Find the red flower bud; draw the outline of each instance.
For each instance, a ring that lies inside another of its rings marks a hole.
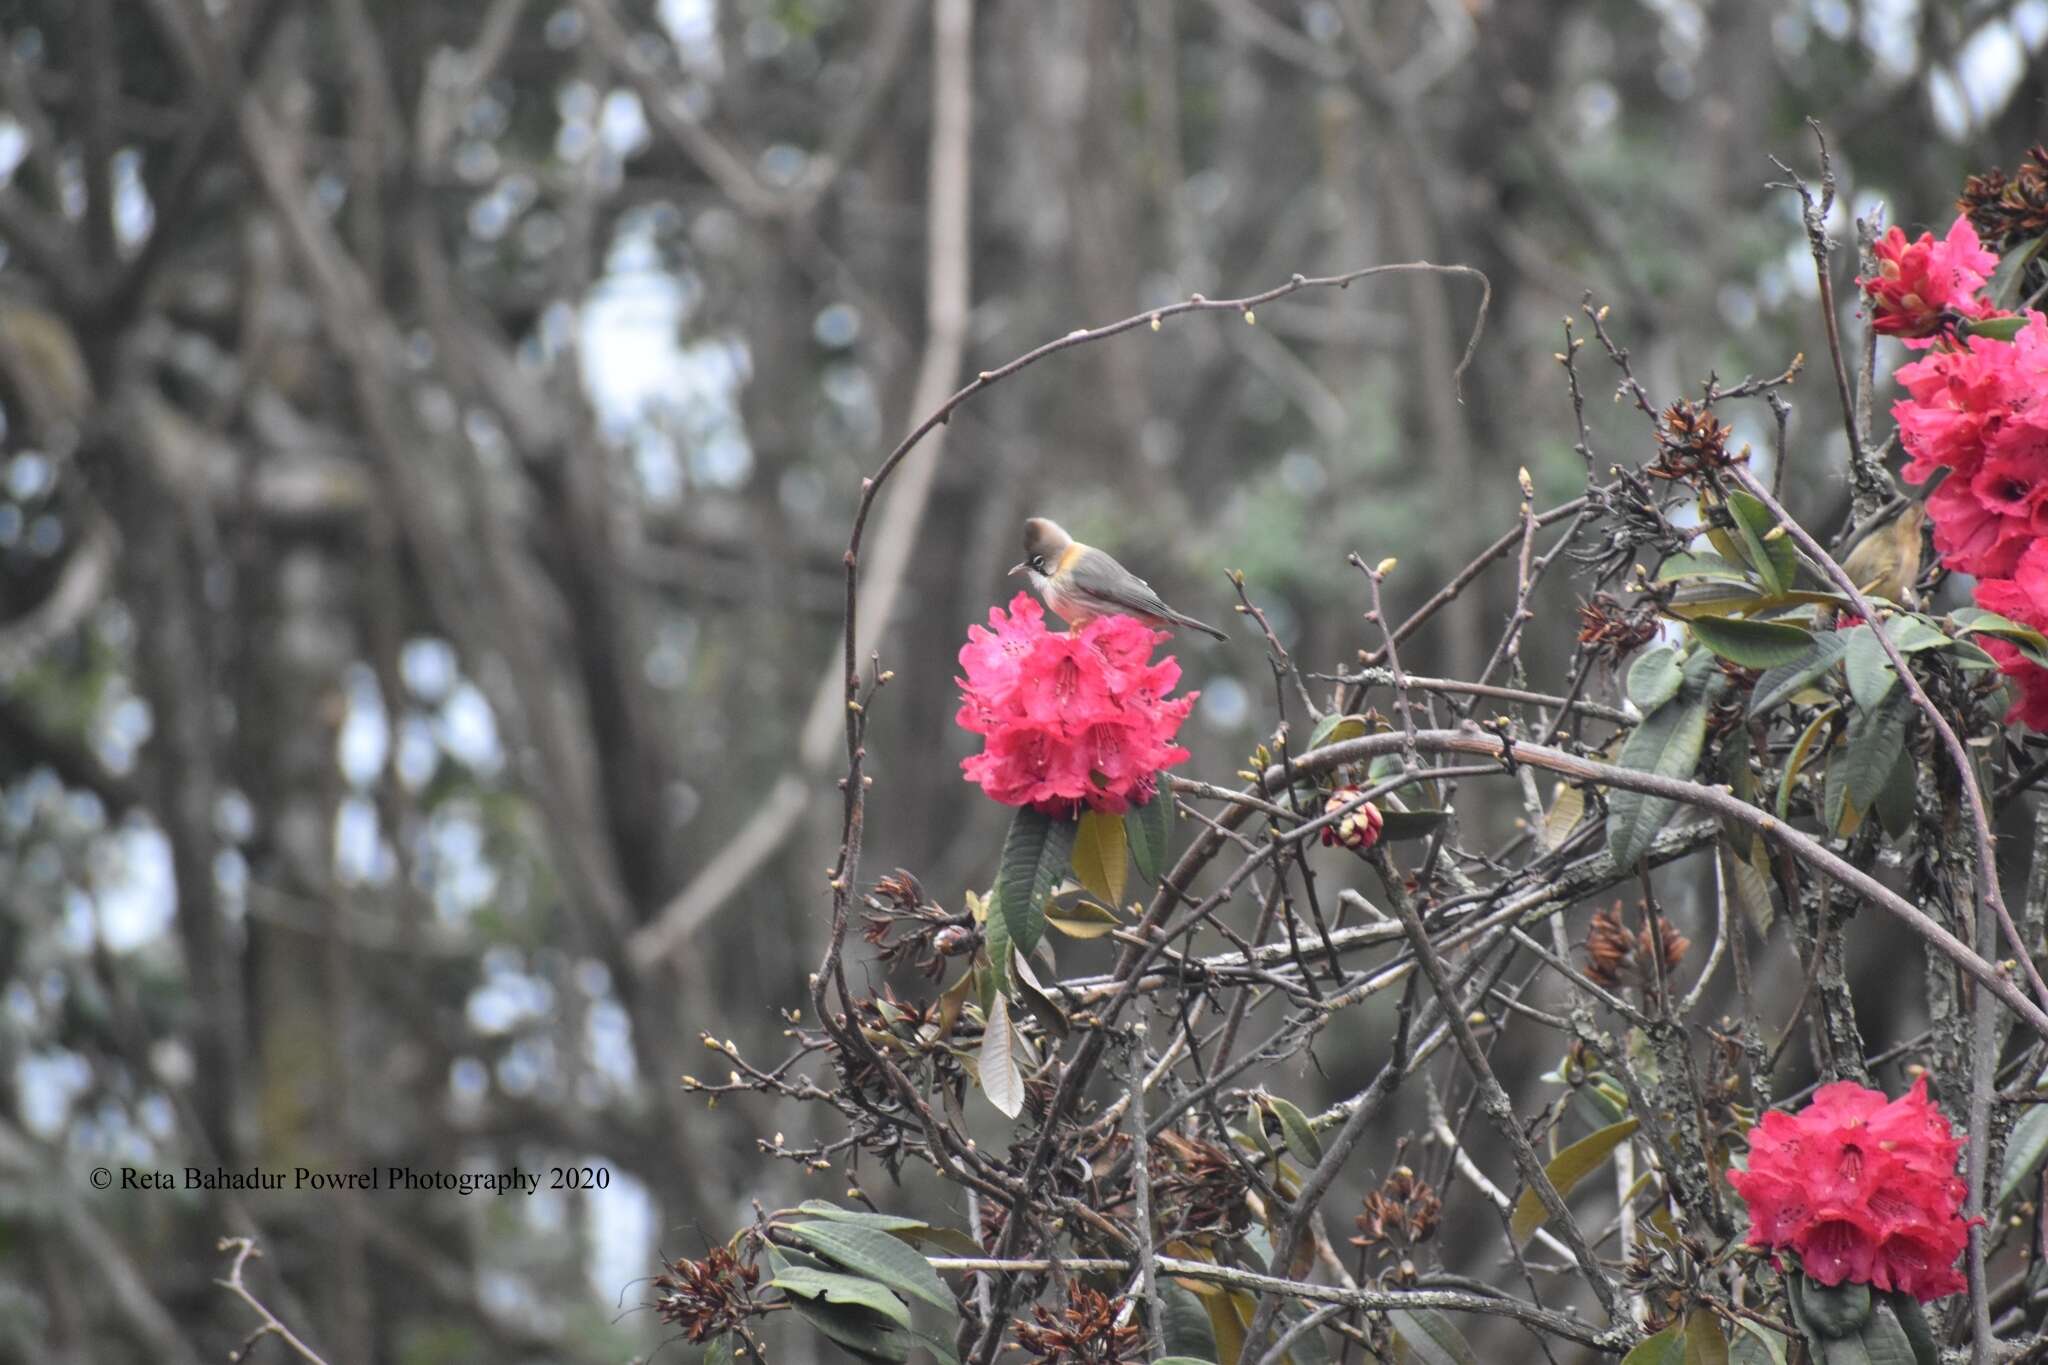
[[[1340,816],[1321,830],[1321,841],[1326,846],[1341,845],[1361,852],[1371,849],[1377,842],[1384,822],[1382,814],[1374,803],[1368,801]],[[1344,786],[1334,790],[1326,801],[1325,814],[1335,814],[1354,804],[1362,793],[1356,786]]]

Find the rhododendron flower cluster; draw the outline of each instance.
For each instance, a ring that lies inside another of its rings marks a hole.
[[[1039,602],[1020,592],[1007,609],[991,608],[988,627],[970,626],[968,643],[960,650],[962,703],[955,720],[963,729],[985,736],[984,750],[961,763],[966,777],[999,802],[1065,817],[1084,806],[1115,815],[1152,799],[1161,772],[1190,758],[1173,740],[1198,694],[1167,697],[1180,678],[1180,666],[1171,656],[1151,662],[1153,646],[1171,637],[1127,616],[1101,616],[1069,632],[1048,631]]]
[[[1909,396],[1893,407],[1908,458],[1903,477],[1916,484],[1944,475],[1925,501],[1936,550],[1947,569],[1977,577],[1977,604],[2038,629],[2048,629],[2048,429],[2048,318],[2031,311],[2011,342],[1984,336],[1956,337],[1948,331],[1956,319],[1991,316],[1990,301],[1975,297],[1997,265],[1997,255],[1983,248],[1967,221],[1959,218],[1942,243],[1926,234],[1910,245],[1896,227],[1876,247],[1880,274],[1859,281],[1873,302],[1873,328],[1934,349],[1897,373]],[[2009,642],[1988,637],[1983,645],[2019,690],[2006,722],[2048,731],[2048,671]]]
[[[1872,328],[1879,333],[1917,340],[1939,336],[1961,318],[1980,318],[1993,311],[1989,302],[1976,296],[1997,268],[1999,256],[1982,246],[1968,218],[1959,216],[1942,241],[1925,232],[1910,244],[1901,228],[1894,226],[1872,246],[1879,273],[1856,281],[1872,302]]]
[[[1748,1170],[1730,1170],[1728,1179],[1750,1208],[1750,1246],[1795,1253],[1805,1274],[1830,1287],[1848,1281],[1912,1295],[1923,1302],[1964,1290],[1966,1282],[1954,1263],[1966,1247],[1970,1223],[1959,1212],[1967,1189],[1955,1170],[1962,1141],[1953,1136],[1947,1117],[1929,1099],[1924,1075],[1897,1101],[1850,1081],[1823,1086],[1800,1113],[1768,1112],[1750,1133]]]
[[[2028,545],[2048,532],[2048,319],[2034,312],[2011,343],[1978,336],[1947,345],[1900,369],[1897,376],[1910,395],[1893,408],[1909,459],[1903,471],[1908,482],[1923,483],[1941,470],[1947,475],[1926,499],[1936,548],[1949,569],[1983,578],[2009,576]]]

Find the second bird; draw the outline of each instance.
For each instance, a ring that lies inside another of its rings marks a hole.
[[[1173,609],[1146,582],[1130,572],[1105,551],[1080,543],[1050,519],[1030,518],[1024,525],[1025,560],[1009,569],[1011,575],[1024,573],[1047,605],[1075,628],[1098,616],[1124,614],[1159,626],[1183,626],[1225,641],[1228,634]]]

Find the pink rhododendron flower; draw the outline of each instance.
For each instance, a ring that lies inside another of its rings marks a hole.
[[[962,728],[985,737],[984,750],[961,763],[966,776],[999,802],[1065,817],[1083,806],[1115,814],[1152,799],[1161,772],[1191,756],[1172,742],[1198,693],[1168,698],[1181,673],[1173,657],[1151,662],[1152,648],[1171,636],[1127,616],[1101,616],[1068,633],[1048,631],[1040,603],[1020,592],[1007,609],[992,608],[988,627],[970,626],[968,642],[960,651],[962,703],[955,719]]]
[[[1993,311],[1989,302],[1975,296],[1998,266],[1998,255],[1982,246],[1968,218],[1959,216],[1941,242],[1926,232],[1910,244],[1901,228],[1895,226],[1872,246],[1879,273],[1856,280],[1872,303],[1872,329],[1882,334],[1917,339],[1937,337],[1959,317],[1979,318]]]
[[[1986,635],[1977,637],[1975,641],[1998,662],[2001,672],[2014,681],[2019,696],[2004,716],[2005,724],[2022,726],[2040,732],[2048,732],[2048,669],[2030,659],[2012,642]]]
[[[1929,1099],[1924,1075],[1897,1101],[1850,1081],[1823,1086],[1799,1114],[1769,1111],[1749,1134],[1749,1169],[1728,1171],[1728,1180],[1749,1206],[1751,1246],[1795,1253],[1806,1275],[1831,1287],[1849,1280],[1912,1295],[1924,1302],[1963,1290],[1966,1282],[1954,1264],[1967,1245],[1969,1223],[1960,1212],[1966,1189],[1955,1168],[1962,1141],[1953,1136],[1947,1117]]]
[[[2030,541],[2015,565],[2010,578],[1984,579],[1976,585],[1975,596],[1978,606],[2039,630],[2048,630],[2048,538]],[[2005,717],[2006,722],[2048,733],[2048,670],[2022,653],[2014,643],[1986,635],[1977,641],[1998,661],[2001,672],[2015,682],[2019,697]]]
[[[1921,483],[1943,470],[1947,474],[1926,500],[1936,548],[1947,568],[1982,578],[2009,577],[2028,547],[2048,533],[2048,320],[2036,311],[2011,343],[1975,336],[1933,352],[1897,372],[1909,395],[1893,408],[1909,459],[1902,473],[1909,482]]]

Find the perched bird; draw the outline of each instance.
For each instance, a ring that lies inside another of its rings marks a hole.
[[[1919,574],[1922,558],[1922,529],[1925,518],[1924,505],[1909,501],[1891,517],[1867,529],[1842,561],[1844,570],[1861,592],[1909,606],[1908,595]]]
[[[1105,551],[1077,542],[1057,524],[1046,518],[1030,518],[1024,525],[1025,560],[1009,569],[1010,576],[1024,572],[1044,603],[1074,627],[1098,616],[1124,614],[1159,626],[1184,626],[1226,641],[1228,634],[1174,610],[1144,581],[1131,573]]]

